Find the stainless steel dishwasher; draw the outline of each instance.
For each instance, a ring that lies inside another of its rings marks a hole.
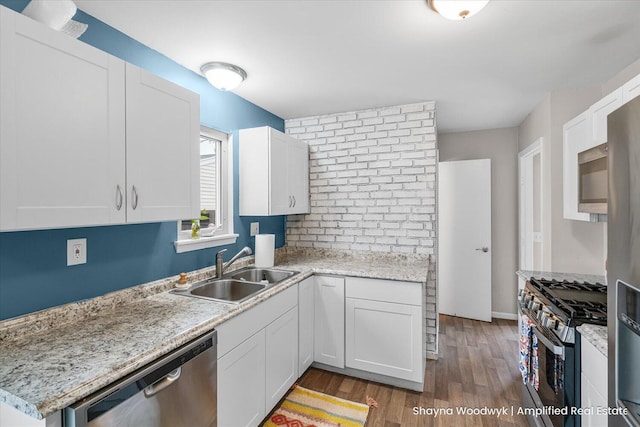
[[[113,427],[117,426],[148,427],[217,427],[217,334],[213,331],[179,348],[111,385],[66,408],[64,412],[64,427]]]

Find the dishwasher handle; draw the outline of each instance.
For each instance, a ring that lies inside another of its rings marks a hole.
[[[181,374],[181,367],[179,367],[172,371],[166,376],[160,380],[153,384],[145,387],[144,392],[144,396],[147,398],[153,397],[155,395],[168,387],[179,379]]]

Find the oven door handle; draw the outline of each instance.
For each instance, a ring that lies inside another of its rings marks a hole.
[[[556,355],[561,356],[564,358],[565,354],[565,347],[561,344],[554,343],[539,330],[536,326],[532,326],[533,333],[536,335],[537,339],[543,343],[546,347]]]

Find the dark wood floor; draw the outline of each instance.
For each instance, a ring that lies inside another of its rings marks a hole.
[[[526,418],[517,415],[517,409],[521,406],[520,389],[520,375],[518,369],[518,339],[517,322],[497,319],[490,323],[440,315],[439,350],[439,359],[427,361],[425,377],[425,392],[419,393],[310,368],[297,383],[304,387],[354,401],[365,403],[366,396],[372,396],[380,407],[371,409],[366,427],[381,426],[387,427],[436,426],[458,427],[467,426],[527,426]],[[424,413],[435,408],[444,411],[451,407],[455,413],[457,407],[470,408],[507,408],[507,415],[448,415],[444,413],[436,417]],[[423,408],[423,415],[416,415],[414,408]],[[515,415],[511,416],[511,407]]]

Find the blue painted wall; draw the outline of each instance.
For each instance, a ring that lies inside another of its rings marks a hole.
[[[213,265],[215,253],[221,247],[180,254],[176,254],[173,245],[177,234],[175,221],[149,224],[20,232],[0,233],[0,319],[6,319],[42,309],[88,298],[191,270]],[[236,244],[228,246],[227,259],[244,246],[254,247],[254,239],[249,234],[250,222],[260,221],[260,232],[276,234],[276,248],[284,245],[285,217],[238,217],[238,129],[267,125],[284,131],[284,120],[230,92],[221,92],[211,86],[204,78],[87,14],[79,10],[73,19],[90,25],[80,40],[200,94],[201,104],[201,124],[234,134],[234,231],[240,235]],[[66,267],[66,240],[74,238],[87,238],[87,265]],[[0,0],[0,4],[19,12],[28,4],[29,0]]]

